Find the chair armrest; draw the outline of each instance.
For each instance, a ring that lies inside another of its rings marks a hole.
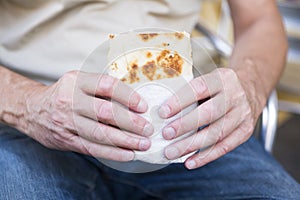
[[[271,153],[274,141],[276,134],[277,127],[278,109],[278,101],[277,94],[275,90],[273,90],[262,113],[261,118],[261,128],[259,138],[261,140],[264,145],[264,147],[267,151]]]

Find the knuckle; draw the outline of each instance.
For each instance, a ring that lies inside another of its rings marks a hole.
[[[102,152],[100,151],[99,153],[98,148],[98,146],[94,144],[91,144],[85,141],[82,141],[80,145],[79,144],[78,148],[80,151],[81,152],[87,155],[93,156],[96,157],[102,157]]]
[[[244,101],[248,102],[248,99],[246,94],[244,90],[242,89],[238,89],[237,93],[236,91],[236,96],[243,100]]]
[[[70,141],[66,144],[65,145],[66,149],[65,150],[73,151],[84,154],[88,155],[92,155],[87,151],[87,148],[85,148],[89,145],[87,145],[85,140],[80,137],[76,136],[73,136]]]
[[[141,100],[140,94],[139,96],[137,93],[133,92],[131,96],[130,94],[129,105],[131,108],[137,108]]]
[[[141,117],[135,114],[133,114],[132,113],[131,118],[132,125],[140,130],[142,130],[146,124],[146,121]]]
[[[57,133],[54,133],[53,136],[53,138],[56,142],[61,143],[63,141],[61,135]]]
[[[107,127],[105,126],[95,126],[91,131],[91,138],[92,138],[98,142],[103,143],[105,140],[106,136],[105,136],[107,132]]]
[[[203,115],[207,117],[210,112],[209,107],[205,104],[208,104],[206,102],[202,104],[198,107],[199,116],[202,112],[202,116]]]
[[[98,89],[99,93],[105,96],[111,96],[113,92],[113,90],[117,82],[118,81],[114,78],[108,75],[102,75],[100,78],[98,85]]]
[[[201,147],[201,134],[198,132],[192,135],[192,139],[183,147],[184,149],[182,150],[186,153],[189,153],[201,148],[200,145]]]
[[[59,133],[58,132],[54,132],[52,135],[52,142],[57,145],[60,149],[65,147],[67,143],[67,138],[63,136],[64,133],[63,132]]]
[[[68,94],[61,90],[59,90],[55,96],[54,99],[54,103],[55,107],[59,108],[63,108],[64,109],[71,105],[72,101],[72,99]]]
[[[209,126],[207,130],[206,139],[207,144],[211,145],[215,145],[217,142],[218,144],[218,142],[220,138],[218,130],[219,129],[212,126]]]
[[[78,77],[76,76],[78,76],[80,72],[77,70],[74,70],[70,71],[66,73],[65,73],[64,77],[66,78],[67,76],[67,78],[74,79]]]
[[[228,81],[228,80],[232,80],[229,82],[233,82],[238,83],[234,86],[238,88],[237,86],[240,85],[239,82],[239,81],[238,77],[236,73],[233,69],[229,68],[219,68],[217,69],[216,70],[216,71],[219,75],[220,79],[222,82],[223,90],[228,90],[232,89]]]
[[[245,119],[249,118],[249,120],[252,118],[250,116],[252,115],[252,111],[250,107],[251,106],[247,106],[244,110],[244,117]]]
[[[245,104],[246,100],[245,102],[245,94],[243,92],[237,91],[231,96],[226,98],[230,98],[230,99],[227,103],[226,105],[230,107],[240,107],[240,106]],[[227,99],[226,100],[227,102]]]
[[[80,145],[76,145],[74,148],[76,149],[76,151],[87,155],[91,155],[92,156],[87,150],[86,145],[78,144]]]
[[[125,137],[124,138],[124,146],[128,148],[133,148],[138,149],[139,147],[140,142],[142,141],[136,138],[134,138],[127,136]]]
[[[184,118],[181,118],[177,120],[172,123],[171,126],[175,131],[175,132],[184,133],[188,130],[189,130],[191,125],[189,123],[186,119],[185,121]]]
[[[230,77],[232,78],[233,77],[237,77],[237,76],[234,70],[230,68],[219,68],[215,70],[220,74],[222,74],[221,78],[222,76],[225,80]]]
[[[100,121],[107,122],[111,122],[113,117],[112,114],[113,116],[112,109],[112,103],[106,102],[104,101],[100,103],[98,110],[96,113],[97,113],[97,117]]]
[[[57,145],[54,140],[53,134],[46,134],[42,137],[38,137],[36,138],[35,136],[36,141],[37,140],[43,145],[48,148],[53,149],[57,146]]]
[[[191,142],[190,144],[187,144],[189,145],[185,147],[184,150],[178,150],[183,153],[179,154],[182,155],[184,153],[189,153],[194,151],[198,149],[197,148],[194,142],[195,141]]]
[[[74,71],[70,71],[64,74],[59,80],[59,82],[63,84],[70,85],[70,83],[74,84],[80,72],[77,70],[72,70]]]
[[[201,104],[199,108],[199,113],[201,109],[201,113],[204,113],[204,115],[206,119],[206,121],[204,122],[209,123],[212,121],[212,113],[215,112],[215,108],[216,109],[212,104],[211,102],[206,102],[202,104]]]
[[[115,157],[112,159],[116,160],[115,159],[118,161],[127,161],[125,158],[124,153],[120,152],[116,152],[116,154],[115,152],[113,157]]]
[[[197,100],[202,99],[203,94],[206,93],[207,93],[208,88],[206,83],[204,79],[201,77],[199,77],[195,79],[190,82],[191,87],[195,94],[195,97]]]
[[[250,131],[253,131],[257,121],[253,118],[251,117],[250,116],[249,123],[250,129],[249,127]]]
[[[175,94],[175,95],[171,97],[172,98],[168,100],[166,105],[168,106],[171,112],[172,113],[178,109],[180,109],[183,105],[183,104],[182,100],[178,94]]]
[[[100,157],[111,160],[120,161],[124,160],[124,157],[121,151],[119,150],[121,149],[115,148],[113,149],[112,148],[106,149],[103,151],[98,153],[101,155],[96,157]]]
[[[219,154],[220,152],[220,156],[223,155],[227,154],[230,150],[229,146],[226,144],[222,144],[220,147],[219,152],[220,150]]]
[[[96,156],[95,150],[93,145],[85,145],[84,144],[83,149],[82,151],[86,153],[85,154],[93,156]]]
[[[77,70],[74,70],[70,71],[64,74],[63,75],[61,79],[61,80],[65,80],[68,81],[76,79],[79,74],[79,71]]]
[[[211,102],[208,103],[209,107],[208,105],[209,109],[208,107],[208,113],[210,117],[211,120],[215,118],[217,118],[215,117],[219,115],[217,114],[218,112],[221,116],[225,114],[224,111],[225,113],[224,109],[225,111],[224,107],[226,106],[217,106],[212,104],[214,104],[212,100]]]
[[[53,124],[60,126],[61,126],[65,123],[66,119],[66,116],[60,112],[56,111],[55,111],[50,114],[50,118]]]
[[[241,124],[239,128],[241,132],[243,135],[246,134],[251,133],[253,131],[254,127],[252,124],[253,123],[244,123],[242,124]]]
[[[69,118],[71,117],[62,112],[57,111],[53,111],[50,115],[50,120],[53,125],[59,127],[75,132],[77,132],[76,128],[72,119]]]
[[[249,104],[249,106],[245,105],[247,107],[243,109],[242,120],[243,122],[244,120],[244,124],[250,126],[250,127],[255,126],[256,121],[255,121],[254,117],[255,119],[255,115],[253,111],[250,106]]]
[[[220,142],[224,139],[226,134],[225,133],[223,129],[217,134],[217,136],[216,143]]]

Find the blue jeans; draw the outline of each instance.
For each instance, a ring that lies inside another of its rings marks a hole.
[[[93,199],[97,200],[124,199],[211,199],[215,200],[220,199],[300,199],[300,187],[262,147],[256,139],[252,138],[229,154],[203,167],[190,171],[185,169],[182,164],[173,164],[154,172],[139,174],[134,174],[117,171],[105,166],[92,157],[86,156],[71,152],[64,152],[48,149],[14,129],[0,124],[0,200],[20,200],[75,199],[84,200]]]

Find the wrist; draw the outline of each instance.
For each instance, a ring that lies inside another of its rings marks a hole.
[[[2,94],[2,97],[0,97],[0,122],[4,123],[8,125],[16,128],[24,132],[24,125],[26,125],[25,119],[27,114],[26,109],[27,111],[27,102],[30,97],[30,93],[34,90],[35,87],[43,85],[42,84],[26,78],[3,67],[0,67],[0,77],[1,81],[0,90]]]
[[[43,112],[40,108],[43,100],[44,98],[40,95],[38,94],[42,94],[41,91],[42,91],[48,86],[46,86],[42,84],[35,84],[33,85],[32,85],[28,88],[24,88],[23,94],[22,94],[24,101],[22,107],[23,114],[22,118],[19,119],[17,128],[23,132],[30,135],[31,129],[30,127],[38,122],[39,119],[42,118]]]
[[[250,103],[252,108],[255,112],[255,116],[258,117],[261,113],[267,101],[269,95],[272,89],[272,86],[266,81],[268,77],[262,77],[261,71],[259,70],[258,70],[261,66],[257,63],[250,59],[246,59],[243,63],[242,66],[237,68],[233,69],[236,73],[239,80],[243,88],[246,93],[248,100]]]

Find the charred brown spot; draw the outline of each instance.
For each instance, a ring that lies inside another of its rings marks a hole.
[[[149,33],[147,34],[139,34],[139,35],[143,41],[148,41],[148,40],[153,38],[159,34],[155,33]]]
[[[144,65],[142,67],[142,72],[148,79],[152,81],[154,78],[155,72],[156,74],[156,65],[155,61],[150,61],[148,62]]]
[[[158,63],[162,61],[166,56],[167,55],[171,52],[168,50],[165,50],[161,51],[161,52],[157,57],[156,59]]]
[[[117,71],[118,70],[118,66],[117,63],[113,63],[113,66],[112,64],[111,68],[113,71]]]
[[[130,71],[129,74],[129,83],[132,83],[137,82],[141,79],[137,76],[137,72],[135,71]]]
[[[128,80],[126,78],[122,78],[121,80],[122,82],[126,82]]]
[[[138,76],[138,65],[136,63],[132,63],[129,70],[129,78],[128,76],[129,80],[129,84],[130,83],[138,82],[140,79]]]
[[[109,38],[112,39],[116,36],[113,34],[109,34]]]
[[[178,72],[172,68],[166,67],[164,69],[165,74],[166,72],[167,77],[171,77],[178,76]]]
[[[140,34],[140,36],[143,41],[147,41],[149,39],[148,34]]]
[[[129,73],[129,83],[139,82],[138,81],[140,80],[137,74],[137,71],[135,70],[130,70]]]
[[[176,31],[175,36],[176,38],[180,40],[183,39],[184,35],[183,33],[177,32]]]
[[[152,38],[156,36],[158,36],[158,34],[156,33],[151,33],[147,34],[151,37],[149,38]]]
[[[146,55],[147,58],[151,58],[152,57],[152,53],[151,52],[147,52]]]
[[[162,78],[161,74],[157,74],[155,79],[157,80],[162,79]]]
[[[168,43],[161,43],[163,44],[161,45],[165,47],[171,45]]]
[[[138,65],[135,63],[134,62],[131,66],[132,71],[133,70],[137,70],[138,69]]]
[[[170,51],[168,50],[163,50],[157,57],[157,62],[158,66],[162,67],[164,72],[165,73],[167,77],[171,77],[178,76],[182,71],[183,60],[176,51],[174,54],[170,54]]]

